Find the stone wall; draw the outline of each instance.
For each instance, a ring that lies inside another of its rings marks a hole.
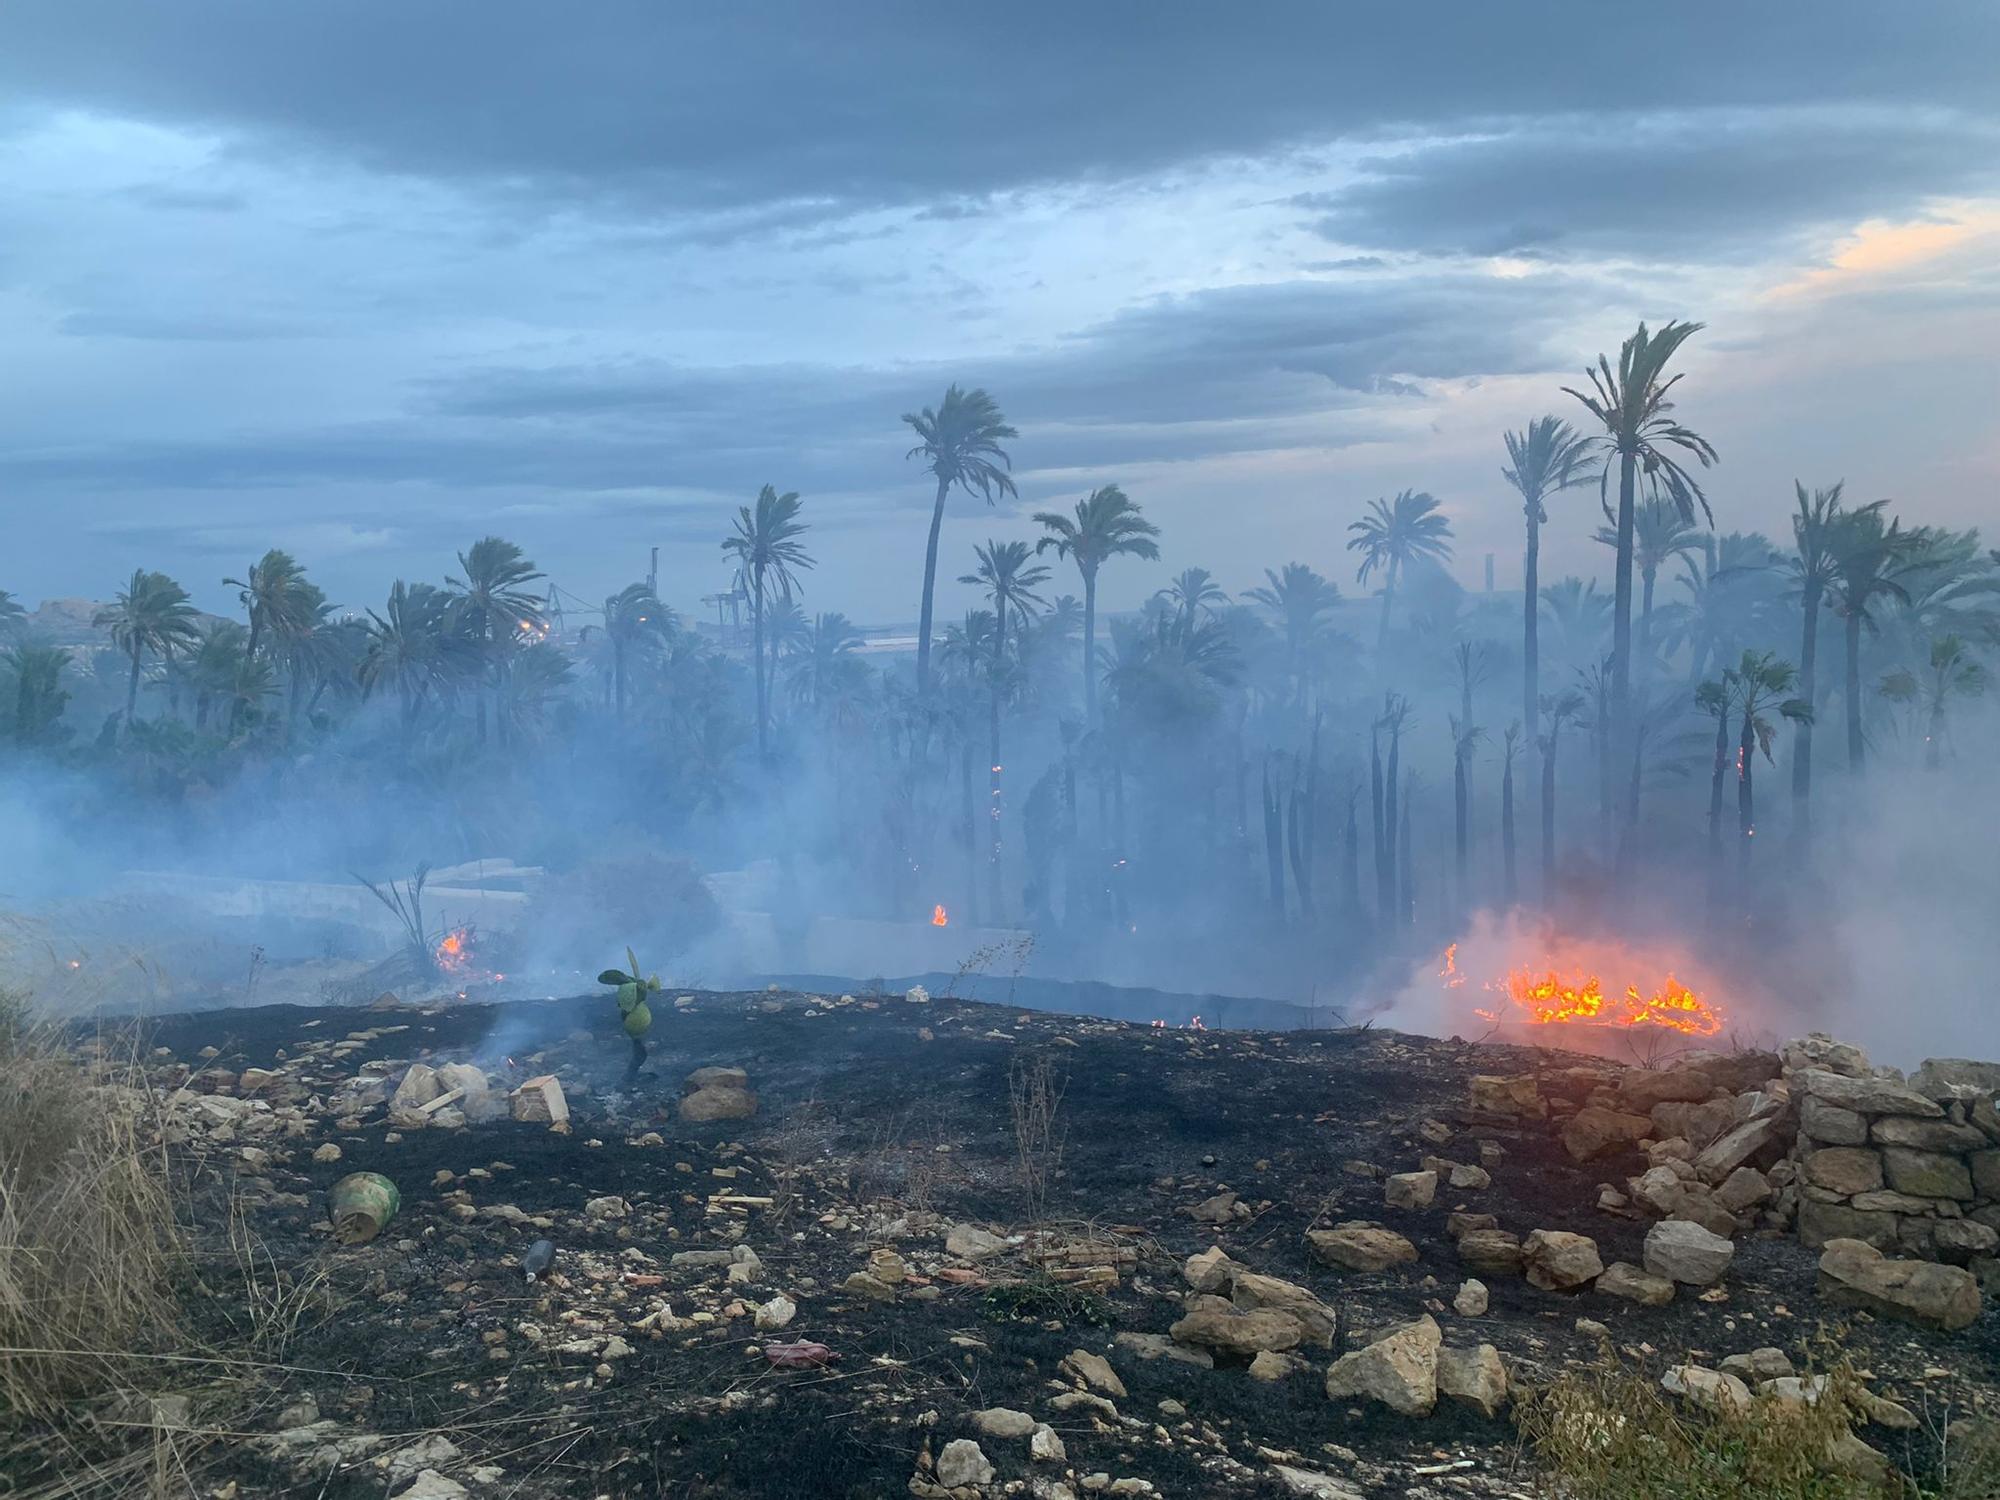
[[[1989,1284],[2000,1262],[2000,1116],[1994,1108],[2000,1065],[1948,1059],[1930,1060],[1906,1079],[1894,1069],[1875,1069],[1858,1049],[1814,1035],[1785,1048],[1786,1077],[1797,1108],[1797,1132],[1791,1156],[1796,1165],[1796,1227],[1802,1241],[1816,1248],[1835,1238],[1858,1239],[1891,1253],[1972,1265]]]

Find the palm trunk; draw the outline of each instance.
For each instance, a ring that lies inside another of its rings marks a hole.
[[[1378,908],[1384,922],[1391,921],[1393,913],[1393,898],[1390,872],[1392,867],[1385,828],[1385,807],[1384,774],[1380,743],[1380,725],[1371,728],[1371,793],[1373,848]]]
[[[1398,888],[1397,877],[1400,850],[1398,846],[1398,809],[1399,801],[1400,723],[1392,725],[1386,773],[1387,788],[1386,793],[1385,826],[1389,848],[1389,887],[1392,905]]]
[[[1533,738],[1539,699],[1539,649],[1538,612],[1539,522],[1532,502],[1527,519],[1527,539],[1524,560],[1524,594],[1523,625],[1524,647],[1522,689],[1522,724],[1525,731]]]
[[[1385,651],[1397,570],[1397,560],[1392,557],[1387,565],[1381,611],[1378,624],[1378,638],[1376,650],[1378,673],[1382,668],[1382,658]]]
[[[1712,863],[1719,868],[1722,852],[1721,820],[1722,816],[1725,771],[1728,747],[1728,710],[1725,702],[1718,712],[1718,725],[1714,751],[1708,818],[1709,837]]]
[[[1617,517],[1611,698],[1613,732],[1607,738],[1613,745],[1623,740],[1629,711],[1632,637],[1636,456],[1629,451],[1621,453],[1619,505]]]
[[[136,696],[138,689],[141,670],[141,643],[135,635],[131,648],[131,666],[128,684],[128,693],[125,718],[128,733],[135,720],[136,708]]]
[[[1469,907],[1469,775],[1466,755],[1462,752],[1456,752],[1454,759],[1455,854],[1458,899],[1461,912]]]
[[[973,789],[974,746],[971,735],[967,735],[960,758],[964,827],[967,850],[967,911],[969,925],[979,926],[978,868],[980,844],[978,839],[976,805]]]
[[[1343,839],[1344,905],[1350,918],[1358,918],[1361,910],[1360,895],[1358,818],[1355,805],[1356,799],[1351,788]]]
[[[1754,830],[1754,717],[1751,704],[1746,701],[1738,750],[1739,864],[1747,869]]]
[[[1002,897],[1002,798],[1001,715],[1002,674],[1006,661],[1006,608],[1004,598],[996,598],[996,636],[990,699],[989,819],[990,823],[989,876],[993,919],[996,923],[1002,920],[1004,904]]]
[[[626,706],[626,673],[625,646],[621,639],[614,635],[612,643],[612,686],[616,719],[622,723]]]
[[[1552,906],[1555,896],[1555,813],[1556,767],[1559,729],[1552,725],[1550,733],[1542,743],[1541,778],[1541,820],[1542,896],[1545,907]]]
[[[1638,632],[1638,669],[1642,684],[1649,676],[1651,660],[1651,618],[1653,611],[1657,568],[1642,569],[1642,586],[1641,609]]]
[[[1273,783],[1270,760],[1267,756],[1262,779],[1262,803],[1265,837],[1265,857],[1270,907],[1277,924],[1282,925],[1285,915],[1283,825],[1280,797]]]
[[[753,577],[752,603],[753,607],[753,673],[755,688],[758,748],[760,760],[767,758],[767,728],[766,689],[764,671],[764,600],[762,575],[759,571]]]
[[[1096,691],[1094,646],[1095,632],[1095,570],[1083,570],[1084,598],[1083,644],[1084,721],[1087,728],[1096,725]]]
[[[1505,899],[1509,909],[1516,905],[1518,896],[1517,877],[1517,851],[1514,794],[1514,756],[1510,753],[1506,759],[1503,775],[1502,798],[1502,832]]]
[[[1812,715],[1808,715],[1797,723],[1792,768],[1793,836],[1802,846],[1810,837],[1810,792],[1812,757]],[[1816,582],[1807,582],[1802,594],[1803,622],[1799,680],[1800,696],[1809,707],[1815,707],[1815,675],[1817,648],[1817,623],[1822,590]]]
[[[1862,726],[1862,710],[1860,681],[1861,615],[1858,609],[1849,611],[1845,623],[1846,650],[1845,677],[1849,769],[1857,774],[1863,770],[1865,753]]]
[[[1415,890],[1412,852],[1411,818],[1409,789],[1406,783],[1401,799],[1401,814],[1398,871],[1400,881],[1399,902],[1402,923],[1407,927],[1414,927],[1415,907]]]
[[[949,485],[948,479],[939,478],[928,538],[918,637],[917,686],[920,698],[928,692],[935,577],[942,518]]]

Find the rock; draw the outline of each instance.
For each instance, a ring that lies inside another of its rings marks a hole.
[[[948,1488],[984,1485],[993,1479],[995,1471],[978,1444],[971,1439],[959,1438],[945,1444],[936,1461],[936,1472],[939,1483]]]
[[[909,1278],[908,1268],[902,1257],[893,1250],[882,1248],[871,1251],[867,1270],[870,1275],[890,1286],[900,1285]]]
[[[442,1434],[433,1433],[377,1462],[387,1470],[389,1489],[396,1489],[422,1471],[452,1465],[459,1459],[460,1449]]]
[[[1462,1284],[1454,1300],[1453,1306],[1456,1313],[1464,1317],[1482,1317],[1489,1309],[1489,1292],[1485,1284],[1476,1278],[1468,1278]]]
[[[797,1312],[797,1305],[787,1296],[781,1293],[756,1308],[753,1318],[755,1327],[760,1330],[774,1330],[784,1328],[793,1320]]]
[[[1662,1378],[1661,1385],[1667,1391],[1712,1412],[1723,1413],[1748,1409],[1752,1400],[1751,1393],[1743,1381],[1732,1375],[1709,1370],[1699,1366],[1683,1364],[1671,1367]]]
[[[1865,1116],[1815,1096],[1807,1096],[1800,1103],[1800,1129],[1802,1134],[1823,1144],[1842,1145],[1861,1145],[1866,1143],[1870,1130]]]
[[[1991,1097],[2000,1093],[2000,1063],[1958,1059],[1926,1059],[1908,1082],[1912,1090],[1926,1097],[1939,1100],[1949,1100],[1970,1093]]]
[[[1108,1361],[1098,1354],[1079,1349],[1071,1352],[1062,1363],[1061,1368],[1091,1388],[1115,1399],[1124,1399],[1128,1394],[1127,1389]]]
[[[1680,1138],[1689,1143],[1689,1154],[1708,1145],[1736,1122],[1733,1099],[1719,1099],[1696,1105],[1679,1102],[1670,1102],[1657,1105],[1650,1111],[1656,1131],[1662,1140]]]
[[[1384,1182],[1384,1201],[1389,1207],[1411,1210],[1428,1208],[1434,1199],[1439,1177],[1433,1170],[1390,1175]]]
[[[1920,1425],[1919,1418],[1905,1407],[1861,1386],[1851,1392],[1851,1399],[1865,1419],[1872,1424],[1899,1431],[1915,1431]]]
[[[1530,1284],[1545,1290],[1569,1290],[1582,1286],[1601,1274],[1603,1268],[1595,1241],[1588,1236],[1556,1230],[1535,1230],[1521,1243],[1521,1256],[1524,1272]],[[1463,1259],[1465,1241],[1461,1239],[1460,1250]]]
[[[1398,1263],[1415,1262],[1418,1258],[1416,1247],[1405,1237],[1378,1225],[1351,1220],[1330,1230],[1310,1230],[1306,1236],[1313,1256],[1326,1264],[1353,1271],[1378,1272]]]
[[[1635,1113],[1649,1114],[1656,1105],[1669,1102],[1704,1103],[1715,1091],[1715,1085],[1707,1074],[1692,1068],[1671,1067],[1663,1069],[1629,1069],[1619,1080],[1618,1089],[1627,1107]]]
[[[515,1121],[565,1126],[569,1123],[569,1110],[560,1081],[551,1073],[527,1079],[514,1090],[510,1097],[511,1114]]]
[[[1933,1152],[1890,1146],[1883,1149],[1881,1156],[1889,1185],[1897,1191],[1915,1196],[1970,1201],[1975,1197],[1972,1177],[1967,1163],[1959,1157]]]
[[[1286,1378],[1303,1365],[1303,1361],[1294,1356],[1273,1351],[1261,1351],[1252,1359],[1248,1371],[1251,1378],[1266,1382],[1275,1382]]]
[[[729,1066],[705,1066],[690,1072],[683,1081],[682,1094],[690,1094],[710,1088],[726,1088],[747,1090],[749,1085],[748,1073],[743,1068]]]
[[[1272,1474],[1286,1494],[1305,1500],[1367,1500],[1363,1492],[1332,1476],[1275,1462],[1272,1466]]]
[[[842,1284],[842,1289],[846,1294],[877,1302],[889,1302],[895,1299],[895,1291],[893,1287],[864,1271],[857,1271],[850,1274]]]
[[[1877,1490],[1891,1481],[1896,1473],[1886,1457],[1850,1432],[1842,1432],[1831,1442],[1827,1456],[1827,1467],[1835,1472],[1844,1474],[1861,1481]]]
[[[413,1483],[398,1494],[397,1500],[467,1500],[470,1494],[466,1487],[442,1474],[434,1468],[425,1468],[417,1473]]]
[[[994,1407],[975,1412],[971,1417],[972,1424],[982,1435],[1006,1439],[1018,1438],[1028,1436],[1038,1424],[1034,1418],[1026,1412],[1004,1407]]]
[[[1981,1299],[1977,1282],[1969,1272],[1959,1267],[1885,1257],[1877,1248],[1857,1240],[1835,1239],[1826,1245],[1819,1261],[1819,1289],[1822,1296],[1836,1304],[1861,1307],[1883,1315],[1951,1332],[1971,1324],[1981,1312]]]
[[[979,1263],[1002,1254],[1007,1248],[1005,1240],[991,1232],[969,1224],[956,1224],[951,1227],[946,1236],[945,1246],[947,1253],[959,1259]]]
[[[1492,1186],[1492,1179],[1489,1172],[1483,1167],[1466,1164],[1453,1164],[1450,1169],[1447,1182],[1454,1191],[1482,1191]]]
[[[1268,1309],[1285,1313],[1295,1320],[1301,1330],[1301,1342],[1323,1348],[1330,1347],[1335,1333],[1335,1313],[1307,1288],[1277,1278],[1241,1270],[1234,1278],[1232,1299],[1236,1307],[1245,1311]]]
[[[1823,1203],[1808,1197],[1799,1202],[1797,1229],[1800,1240],[1808,1248],[1820,1248],[1833,1241],[1851,1239],[1881,1246],[1892,1246],[1898,1242],[1899,1217],[1896,1213],[1861,1210],[1844,1205]]]
[[[1647,1271],[1682,1284],[1708,1287],[1722,1278],[1733,1260],[1735,1249],[1734,1243],[1689,1221],[1670,1220],[1654,1225],[1644,1241],[1643,1261]]]
[[[1876,1144],[1961,1155],[1986,1149],[1988,1143],[1985,1133],[1972,1125],[1955,1123],[1949,1120],[1921,1120],[1898,1116],[1890,1116],[1876,1120],[1871,1127],[1870,1136]]]
[[[1470,1350],[1439,1348],[1436,1357],[1436,1388],[1438,1393],[1473,1408],[1489,1419],[1496,1417],[1507,1402],[1509,1384],[1506,1370],[1494,1345],[1483,1343]]]
[[[1781,1153],[1785,1143],[1782,1115],[1768,1115],[1761,1118],[1752,1118],[1726,1131],[1697,1155],[1693,1164],[1700,1180],[1712,1184],[1723,1181],[1740,1166],[1751,1163],[1760,1157],[1770,1159]]]
[[[755,1095],[740,1087],[711,1086],[702,1088],[681,1098],[677,1112],[683,1121],[698,1123],[749,1118],[757,1113],[757,1100]]]
[[[1624,1113],[1595,1106],[1586,1106],[1575,1114],[1563,1128],[1561,1135],[1562,1144],[1574,1161],[1585,1162],[1651,1136],[1655,1127],[1649,1115]]]
[[[342,1149],[337,1143],[327,1142],[316,1148],[312,1154],[313,1162],[321,1164],[328,1164],[341,1160],[343,1154]]]
[[[1455,1241],[1471,1231],[1499,1229],[1498,1217],[1490,1213],[1461,1212],[1451,1212],[1447,1219],[1447,1235]]]
[[[1030,1435],[1029,1455],[1033,1462],[1062,1462],[1066,1460],[1066,1449],[1059,1435],[1048,1424],[1037,1424]]]
[[[1785,1044],[1781,1052],[1783,1067],[1793,1072],[1809,1069],[1818,1069],[1858,1079],[1867,1079],[1874,1071],[1865,1052],[1857,1046],[1835,1040],[1827,1034],[1815,1032]]]
[[[606,1221],[629,1217],[631,1210],[629,1203],[624,1198],[613,1195],[594,1198],[587,1201],[585,1205],[586,1216],[595,1221]]]
[[[1186,1210],[1197,1222],[1215,1225],[1227,1224],[1234,1221],[1238,1195],[1233,1192],[1221,1192]]]
[[[1427,1416],[1435,1405],[1437,1394],[1437,1369],[1441,1335],[1435,1320],[1428,1316],[1394,1331],[1365,1348],[1340,1357],[1328,1370],[1324,1387],[1329,1399],[1369,1398],[1404,1416]]]
[[[907,1003],[918,1004],[930,1004],[931,997],[927,989],[920,985],[912,985],[904,993],[904,998]]]
[[[1876,1151],[1858,1147],[1828,1147],[1813,1152],[1801,1161],[1802,1180],[1845,1197],[1877,1189],[1883,1186],[1883,1159]]]
[[[1948,1205],[1945,1200],[1919,1197],[1885,1189],[1853,1195],[1847,1202],[1848,1206],[1865,1213],[1920,1215],[1929,1215]],[[1858,1235],[1850,1237],[1866,1238]]]
[[[1665,1306],[1673,1300],[1676,1286],[1671,1279],[1651,1273],[1622,1260],[1610,1266],[1596,1279],[1595,1288],[1598,1292],[1622,1298],[1649,1307]]]
[[[1290,1350],[1301,1341],[1305,1333],[1299,1321],[1288,1313],[1272,1309],[1244,1311],[1224,1299],[1210,1295],[1196,1295],[1183,1304],[1183,1317],[1172,1325],[1168,1333],[1177,1343],[1198,1346],[1245,1358],[1263,1350]]]
[[[1737,1169],[1716,1189],[1715,1197],[1722,1207],[1733,1214],[1742,1214],[1761,1205],[1773,1197],[1775,1190],[1765,1175],[1754,1168],[1745,1166]]]
[[[1476,1075],[1469,1081],[1469,1102],[1474,1110],[1497,1115],[1543,1117],[1547,1115],[1547,1105],[1540,1095],[1538,1083],[1533,1075],[1500,1076]]]
[[[1801,1097],[1811,1097],[1863,1115],[1906,1115],[1918,1118],[1938,1119],[1944,1117],[1944,1110],[1938,1103],[1899,1083],[1879,1077],[1853,1077],[1819,1068],[1812,1068],[1794,1072],[1790,1080],[1793,1093]]]
[[[1205,1349],[1184,1346],[1161,1334],[1126,1331],[1114,1335],[1114,1345],[1130,1350],[1139,1359],[1147,1361],[1163,1358],[1205,1369],[1214,1367],[1212,1355]]]
[[[1218,1246],[1190,1257],[1183,1263],[1183,1275],[1190,1287],[1199,1292],[1222,1292],[1227,1290],[1237,1273],[1246,1269]]]
[[[397,1110],[414,1110],[436,1099],[444,1090],[436,1070],[421,1062],[410,1064],[389,1101],[390,1108]]]
[[[1940,1220],[1933,1225],[1931,1231],[1932,1244],[1939,1259],[1963,1265],[1973,1257],[1991,1255],[2000,1249],[2000,1231],[1977,1221],[1961,1219],[1957,1220]]]
[[[1458,1238],[1457,1253],[1460,1260],[1468,1269],[1483,1277],[1522,1275],[1524,1259],[1522,1241],[1513,1232],[1497,1229],[1470,1230]],[[1413,1247],[1409,1259],[1414,1260],[1416,1256]]]
[[[1794,1376],[1795,1370],[1790,1358],[1780,1348],[1765,1346],[1745,1353],[1728,1356],[1721,1361],[1719,1367],[1722,1372],[1734,1375],[1748,1383],[1754,1383]]]
[[[2000,1150],[1990,1149],[1973,1153],[1967,1160],[1979,1198],[1993,1199],[2000,1198]]]

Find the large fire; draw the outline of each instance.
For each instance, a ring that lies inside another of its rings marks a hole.
[[[1615,1027],[1659,1026],[1689,1036],[1708,1037],[1720,1033],[1726,1021],[1722,1009],[1668,972],[1658,982],[1607,985],[1600,974],[1585,966],[1550,964],[1518,965],[1500,979],[1484,981],[1482,988],[1509,1001],[1508,1006],[1474,1009],[1474,1015],[1496,1024],[1578,1024]],[[1457,944],[1446,948],[1438,974],[1448,989],[1464,986],[1467,977],[1457,968]]]

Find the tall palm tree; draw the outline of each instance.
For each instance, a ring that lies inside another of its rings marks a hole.
[[[982,860],[974,785],[974,766],[977,749],[977,707],[983,683],[989,703],[1007,676],[1006,664],[997,647],[996,621],[992,610],[969,610],[962,621],[946,627],[940,647],[942,692],[928,700],[928,715],[934,719],[947,746],[957,751],[968,882],[966,908],[971,925],[979,925],[978,871]]]
[[[1510,909],[1517,904],[1518,898],[1514,768],[1521,734],[1521,725],[1516,722],[1509,725],[1504,734],[1502,794],[1502,842],[1505,902]]]
[[[462,576],[448,580],[464,634],[474,643],[491,693],[498,696],[512,649],[538,636],[543,623],[540,597],[526,586],[544,578],[519,546],[496,536],[487,536],[457,555]],[[487,692],[479,694],[476,711],[479,739],[485,741],[487,729]]]
[[[1214,583],[1209,569],[1192,567],[1182,571],[1165,587],[1157,591],[1153,597],[1165,604],[1181,618],[1192,621],[1198,613],[1205,612],[1212,614],[1228,600],[1227,592]]]
[[[991,541],[974,549],[979,565],[975,572],[960,577],[959,582],[981,586],[992,603],[995,623],[990,702],[990,764],[989,803],[990,837],[989,872],[993,918],[998,921],[1003,911],[1002,888],[1002,800],[1001,705],[1010,677],[1007,639],[1009,608],[1022,617],[1032,614],[1043,602],[1037,590],[1050,577],[1047,568],[1035,562],[1026,541]]]
[[[946,498],[955,485],[969,494],[977,492],[992,506],[996,495],[1015,496],[1010,456],[1000,444],[1018,437],[986,390],[976,388],[968,392],[953,383],[936,409],[926,407],[919,413],[904,413],[901,419],[915,431],[920,441],[905,457],[920,458],[936,481],[934,508],[929,531],[919,626],[917,674],[919,694],[928,691],[934,590],[939,539]]]
[[[194,726],[198,732],[207,730],[211,714],[218,703],[228,703],[241,663],[247,656],[247,629],[233,621],[219,621],[204,632],[185,665],[186,677],[193,696]]]
[[[626,712],[630,664],[635,655],[656,650],[670,632],[671,614],[649,583],[637,582],[606,598],[603,614],[605,636],[610,648],[610,697],[616,718],[622,722]]]
[[[1615,531],[1614,631],[1611,670],[1612,713],[1617,737],[1628,732],[1632,644],[1632,578],[1635,550],[1637,482],[1642,472],[1656,495],[1662,492],[1691,523],[1697,503],[1713,523],[1701,486],[1674,453],[1686,453],[1708,468],[1718,457],[1709,441],[1674,419],[1670,393],[1682,376],[1664,378],[1667,365],[1685,341],[1706,325],[1672,320],[1651,334],[1643,323],[1623,344],[1616,372],[1601,354],[1596,367],[1586,370],[1591,392],[1563,387],[1590,412],[1599,429],[1589,440],[1604,459],[1599,492],[1609,518],[1609,478],[1615,467],[1619,478]]]
[[[1094,726],[1097,718],[1096,647],[1096,590],[1098,569],[1106,559],[1123,554],[1153,561],[1158,558],[1157,529],[1115,483],[1095,489],[1075,504],[1073,517],[1053,512],[1036,513],[1033,519],[1050,533],[1037,542],[1036,552],[1052,547],[1058,556],[1074,560],[1084,583],[1083,618],[1084,709],[1086,727]]]
[[[1983,695],[1987,682],[1986,670],[1957,635],[1944,635],[1930,642],[1927,669],[1921,676],[1906,669],[1889,674],[1882,682],[1880,692],[1893,702],[1919,704],[1925,715],[1924,741],[1926,765],[1933,770],[1941,765],[1948,701],[1954,697],[1970,698]]]
[[[1812,709],[1804,699],[1790,695],[1798,684],[1797,669],[1771,652],[1745,651],[1737,665],[1725,672],[1725,680],[1742,723],[1737,746],[1739,863],[1747,865],[1755,829],[1754,782],[1755,755],[1761,751],[1769,763],[1775,726],[1765,715],[1774,708],[1783,718],[1795,721],[1810,717]]]
[[[1379,657],[1385,648],[1394,592],[1398,576],[1411,561],[1421,557],[1443,560],[1452,556],[1451,527],[1432,495],[1405,489],[1391,501],[1373,500],[1363,518],[1347,528],[1357,534],[1348,541],[1349,550],[1363,553],[1356,580],[1364,584],[1379,567],[1385,575],[1376,650]]]
[[[1851,514],[1843,509],[1844,482],[1808,493],[1802,483],[1795,480],[1795,509],[1792,518],[1795,553],[1786,563],[1797,589],[1803,616],[1799,673],[1800,698],[1816,707],[1816,666],[1819,617],[1828,589],[1836,582],[1843,532]],[[1802,840],[1809,835],[1813,719],[1808,716],[1797,721],[1792,762],[1792,792],[1795,834]],[[1861,509],[1878,511],[1886,507],[1886,501],[1877,501]]]
[[[795,570],[811,569],[813,562],[798,539],[808,528],[799,518],[802,506],[797,492],[779,493],[769,484],[762,486],[754,506],[740,506],[733,535],[721,542],[724,551],[734,556],[750,587],[753,619],[753,666],[755,681],[759,757],[768,755],[770,668],[775,666],[775,654],[767,665],[765,647],[765,610],[768,589],[775,584],[787,599],[800,590]]]
[[[1678,557],[1692,557],[1704,551],[1698,527],[1674,505],[1657,494],[1644,498],[1637,507],[1634,532],[1634,564],[1641,578],[1640,605],[1636,652],[1642,676],[1651,660],[1653,611],[1657,576],[1662,565]],[[1614,550],[1617,544],[1616,530],[1608,526],[1598,528],[1594,540]]]
[[[815,711],[825,722],[841,727],[854,728],[862,721],[868,673],[865,664],[855,653],[864,638],[843,613],[831,612],[818,614],[807,627],[790,654],[786,688],[795,701]]]
[[[144,656],[192,647],[199,639],[197,614],[185,590],[166,574],[139,569],[111,604],[93,615],[93,626],[108,628],[115,645],[131,659],[124,720],[129,729],[136,716],[136,699]]]
[[[224,578],[224,586],[238,588],[240,601],[247,611],[249,630],[246,654],[254,657],[265,643],[266,634],[283,621],[291,620],[310,603],[304,568],[288,553],[280,549],[269,549],[259,561],[251,566],[243,579]]]
[[[407,746],[427,697],[444,691],[455,674],[464,649],[453,628],[454,603],[445,591],[426,583],[411,585],[399,579],[393,583],[382,613],[368,610],[366,643],[356,672],[365,698],[385,688],[398,694],[400,731]]]
[[[1522,721],[1533,734],[1539,698],[1540,528],[1549,521],[1545,503],[1551,495],[1584,484],[1589,441],[1556,416],[1548,415],[1532,420],[1525,430],[1504,434],[1510,463],[1501,473],[1522,499],[1526,525],[1523,585],[1523,638]]]
[[[1276,613],[1283,623],[1288,674],[1293,680],[1295,697],[1303,708],[1306,652],[1325,628],[1324,614],[1340,601],[1339,588],[1303,562],[1286,563],[1281,572],[1265,571],[1266,585],[1246,591],[1244,597]]]
[[[1865,758],[1861,688],[1861,650],[1864,626],[1871,633],[1877,628],[1876,609],[1886,600],[1908,601],[1909,595],[1900,576],[1914,538],[1901,530],[1900,520],[1884,520],[1885,510],[1875,507],[1851,513],[1837,531],[1830,596],[1834,611],[1843,621],[1846,651],[1845,682],[1848,760],[1851,771],[1861,771]]]

